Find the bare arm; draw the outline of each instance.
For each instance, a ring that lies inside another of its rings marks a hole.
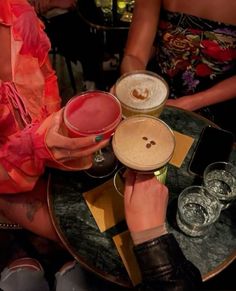
[[[225,101],[232,99],[236,97],[236,75],[227,79],[204,91],[202,91],[193,95],[188,96],[184,96],[175,100],[173,100],[169,99],[166,104],[171,105],[188,110],[193,111],[194,111],[207,106]]]
[[[75,7],[76,5],[76,0],[35,0],[33,6],[34,4],[35,9],[38,14],[42,14],[45,13],[50,10],[55,8],[66,9],[71,9]]]
[[[136,0],[132,21],[129,32],[125,50],[124,57],[121,64],[121,74],[134,70],[141,69],[145,69],[150,57],[157,29],[159,18],[160,8],[161,4],[161,0]]]

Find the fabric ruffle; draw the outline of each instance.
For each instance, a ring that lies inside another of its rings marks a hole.
[[[39,64],[42,65],[47,56],[50,49],[50,42],[47,36],[43,31],[44,27],[43,23],[39,20],[35,12],[33,7],[31,7],[27,1],[13,1],[5,0],[0,2],[0,22],[7,25],[13,25],[13,33],[15,40],[22,41],[22,46],[19,54],[27,55],[31,55],[39,60]]]
[[[7,142],[1,147],[0,156],[1,164],[3,164],[6,170],[10,173],[13,168],[17,168],[21,171],[32,177],[37,176],[44,171],[44,166],[46,160],[51,158],[46,147],[44,143],[44,138],[45,132],[41,134],[37,134],[39,124],[31,124],[23,130],[12,135],[7,138]]]
[[[2,1],[4,0],[0,1],[0,23],[2,23],[6,25],[11,25],[12,23],[12,15],[10,11],[11,11],[10,4],[8,0]]]
[[[13,20],[13,32],[15,40],[22,40],[23,42],[20,52],[20,54],[25,55],[31,55],[39,60],[39,64],[42,65],[46,58],[50,49],[50,44],[49,40],[47,36],[43,31],[44,27],[43,23],[38,19],[36,14],[33,8],[29,5],[16,4],[12,4],[12,11],[15,17]]]

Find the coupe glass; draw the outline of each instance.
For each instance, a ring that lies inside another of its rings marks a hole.
[[[120,103],[116,97],[110,93],[103,91],[95,90],[81,93],[73,98],[66,104],[64,112],[64,122],[68,131],[68,135],[72,137],[87,136],[91,135],[102,136],[104,140],[110,138],[121,120],[121,107]],[[93,166],[85,172],[90,176],[96,178],[102,178],[108,176],[114,172],[118,166],[118,162],[113,152],[110,143],[108,146],[94,154]]]
[[[143,114],[146,115],[151,115],[157,117],[161,114],[169,94],[169,88],[167,83],[162,77],[155,73],[145,70],[139,70],[131,72],[122,75],[117,81],[114,88],[115,95],[121,103],[122,109],[122,115],[124,119],[130,116]]]
[[[159,119],[148,115],[134,115],[136,116],[129,117],[120,122],[114,134],[112,141],[113,150],[118,160],[125,166],[137,172],[140,172],[148,174],[153,174],[157,179],[163,183],[165,183],[165,179],[167,174],[167,165],[173,155],[175,146],[175,138],[173,132],[166,123]],[[122,191],[118,190],[121,188],[122,176],[121,172],[117,172],[114,178],[114,185],[118,193]]]
[[[128,141],[126,149],[119,150],[122,145],[118,145],[117,141],[119,138],[117,133],[113,139],[113,145],[114,151],[117,157],[123,164],[132,169],[144,172],[153,172],[156,177],[164,183],[167,171],[167,166],[164,166],[168,161],[171,156],[167,156],[169,154],[173,154],[174,145],[175,143],[173,134],[170,128],[163,122],[159,119],[155,119],[159,117],[163,109],[169,94],[169,87],[165,80],[157,74],[146,70],[138,70],[124,74],[118,79],[115,85],[114,92],[115,96],[119,99],[122,109],[122,115],[124,120],[118,130],[127,137],[122,137]],[[158,141],[158,145],[157,149],[161,149],[156,158],[156,163],[145,166],[147,162],[147,157],[145,158],[146,152],[150,154],[150,160],[155,161],[154,156],[150,153],[154,150],[153,154],[156,154],[154,138],[149,138],[156,133],[155,137]],[[133,154],[137,150],[139,151],[134,158],[139,157],[140,159],[138,166],[133,164],[131,161]],[[164,146],[163,142],[168,135],[168,142]],[[145,122],[151,125],[149,132]],[[165,157],[165,150],[170,149],[170,151]],[[145,143],[144,148],[140,145],[140,141]],[[166,136],[162,138],[161,133],[166,132]],[[132,151],[132,154],[125,154],[128,150]],[[115,175],[115,179],[119,179],[119,174]],[[114,179],[115,188],[118,183]],[[126,124],[126,119],[130,119]],[[159,129],[163,127],[163,131]],[[133,134],[134,136],[130,139]],[[146,146],[150,148],[145,148]]]

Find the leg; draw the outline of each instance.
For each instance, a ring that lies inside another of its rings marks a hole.
[[[119,286],[107,281],[103,280],[94,274],[82,268],[76,261],[72,261],[65,264],[56,274],[56,286],[55,291],[93,291],[105,291],[109,290],[116,291],[125,291],[130,290],[123,287]]]
[[[23,291],[21,290],[28,291],[49,291],[49,287],[47,282],[44,277],[44,272],[42,267],[39,262],[33,259],[29,258],[23,258],[14,261],[7,267],[3,271],[1,274],[0,288],[1,288],[5,291]]]
[[[46,192],[47,186],[45,181],[39,180],[33,191],[24,193],[16,194],[0,195],[0,213],[13,222],[18,223],[24,228],[29,230],[39,235],[59,242],[60,241],[57,235],[51,220],[48,209],[47,202]]]
[[[72,261],[67,263],[55,274],[56,280],[56,286],[55,290],[58,291],[65,291],[63,290],[72,291],[83,291],[87,290],[94,291],[103,290],[96,286],[97,285],[96,281],[94,281],[88,272],[79,266],[75,261]]]

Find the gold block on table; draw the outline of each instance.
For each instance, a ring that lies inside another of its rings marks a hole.
[[[176,131],[174,131],[174,134],[176,143],[173,156],[172,157],[169,163],[179,168],[180,168],[192,145],[194,141],[195,140],[191,137]]]
[[[142,278],[140,270],[135,254],[133,250],[133,244],[129,231],[126,231],[113,237],[113,240],[115,244],[121,258],[129,276],[133,285],[135,286],[142,282]]]
[[[83,194],[86,202],[97,224],[100,231],[103,232],[125,219],[124,208],[124,202],[123,197],[120,196],[116,191],[113,184],[113,179],[110,180],[99,186]]]

